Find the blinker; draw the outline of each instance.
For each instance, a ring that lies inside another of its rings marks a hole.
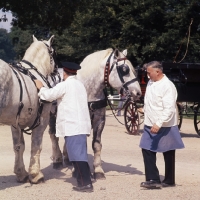
[[[122,76],[125,76],[129,74],[130,70],[128,65],[127,64],[123,64],[119,66],[118,67],[119,71]]]

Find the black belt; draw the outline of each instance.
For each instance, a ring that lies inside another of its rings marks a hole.
[[[107,106],[107,100],[105,99],[102,100],[90,102],[88,102],[88,106],[90,111],[92,111],[103,108]]]

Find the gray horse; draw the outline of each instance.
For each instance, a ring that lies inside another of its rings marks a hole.
[[[87,91],[88,97],[88,103],[90,111],[91,120],[93,132],[93,139],[92,146],[94,153],[94,160],[93,164],[94,170],[94,178],[98,179],[105,178],[104,172],[101,165],[101,152],[102,146],[101,139],[101,135],[105,125],[106,107],[107,103],[105,90],[104,89],[110,85],[110,86],[114,88],[119,92],[123,90],[134,99],[138,99],[141,95],[141,91],[140,86],[137,80],[135,71],[130,61],[126,57],[127,51],[120,52],[119,50],[108,49],[93,53],[89,55],[82,61],[81,66],[81,70],[78,71],[77,77],[84,85]],[[59,147],[58,138],[55,137],[55,120],[56,116],[53,114],[51,114],[50,123],[50,129],[49,131],[52,142],[52,150],[53,168],[59,168],[63,161],[68,164],[68,155],[64,147],[63,156]]]
[[[51,103],[44,103],[39,101],[38,92],[34,83],[33,79],[38,78],[48,87],[50,83],[47,80],[48,76],[55,72],[55,63],[53,57],[53,53],[54,51],[52,47],[53,36],[47,41],[38,41],[33,35],[33,42],[26,51],[22,61],[17,64],[9,64],[0,59],[0,100],[1,98],[0,107],[0,123],[12,126],[11,127],[15,157],[14,174],[15,172],[18,182],[24,182],[28,180],[33,183],[37,183],[43,180],[44,176],[40,170],[40,153],[42,149],[42,143],[43,133],[48,124],[49,118],[49,114],[51,107]],[[25,148],[25,144],[23,132],[30,133],[32,130],[31,139],[31,155],[29,168],[28,172],[26,171],[23,159],[23,155]]]

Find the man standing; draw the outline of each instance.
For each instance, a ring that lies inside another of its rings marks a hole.
[[[140,147],[142,148],[142,152],[144,161],[146,182],[142,182],[140,186],[146,188],[152,189],[171,186],[175,186],[175,149],[185,148],[181,138],[177,124],[176,109],[176,105],[177,93],[176,89],[174,85],[163,73],[163,68],[161,63],[157,61],[153,61],[144,65],[147,72],[147,75],[150,79],[147,85],[144,102],[144,131],[140,143]],[[156,152],[162,152],[164,157],[165,165],[165,177],[161,184],[158,168],[156,165]]]
[[[41,81],[35,79],[36,87],[40,90],[38,94],[41,99],[52,102],[52,101],[57,100],[58,106],[56,122],[56,137],[64,137],[69,158],[75,168],[77,181],[78,186],[72,188],[77,191],[92,192],[93,190],[93,186],[91,180],[91,176],[90,169],[88,164],[87,145],[87,135],[89,135],[91,130],[91,124],[88,107],[87,96],[86,90],[84,86],[80,81],[76,79],[76,73],[81,67],[75,63],[65,62],[61,62],[63,69],[63,82],[59,83],[54,87],[49,89],[44,87]]]

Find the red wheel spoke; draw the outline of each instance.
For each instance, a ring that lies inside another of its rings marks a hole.
[[[139,115],[138,115],[136,106],[134,102],[130,101],[127,105],[124,110],[124,114],[125,126],[129,134],[137,134],[139,126]]]

